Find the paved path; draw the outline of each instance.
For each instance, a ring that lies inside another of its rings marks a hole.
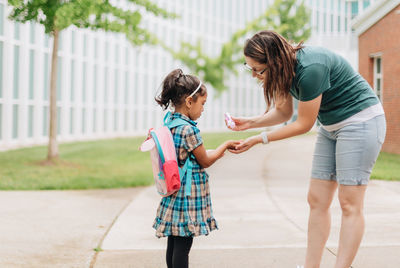
[[[220,230],[213,232],[207,237],[195,238],[190,258],[191,267],[295,267],[303,262],[305,251],[308,210],[306,199],[315,136],[310,135],[258,147],[242,155],[228,154],[209,170],[214,213],[219,223]],[[160,197],[156,194],[154,188],[150,187],[141,192],[120,216],[105,239],[102,247],[104,251],[99,254],[95,267],[160,267],[165,267],[164,254],[167,239],[157,239],[151,226]],[[400,183],[374,182],[368,188],[366,207],[367,230],[360,251],[353,267],[373,268],[382,267],[395,267],[400,264]],[[322,267],[333,267],[340,224],[340,209],[336,199],[332,207],[333,218],[331,235],[324,253]]]
[[[160,198],[153,187],[143,188],[79,191],[0,191],[0,267],[90,267],[93,263],[95,268],[111,267],[122,268],[126,267],[151,268],[166,267],[164,258],[167,239],[157,239],[151,227]],[[257,147],[242,155],[228,154],[209,170],[214,212],[221,228],[206,237],[195,238],[190,256],[190,268],[240,268],[244,267],[253,268],[291,268],[303,262],[305,251],[308,210],[306,199],[315,136],[308,135]],[[366,218],[366,233],[353,267],[358,268],[395,268],[400,266],[400,182],[371,181],[367,191],[365,208]],[[336,199],[332,207],[332,231],[323,257],[322,268],[333,267],[340,224],[340,209]],[[95,254],[94,249],[101,243],[103,251]]]

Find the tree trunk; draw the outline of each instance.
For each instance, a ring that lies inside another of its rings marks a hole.
[[[48,161],[53,161],[58,159],[58,146],[56,138],[57,138],[57,89],[56,85],[57,79],[57,64],[58,60],[57,53],[58,55],[59,31],[54,29],[53,37],[54,41],[53,42],[52,58],[50,80],[50,105],[49,128],[49,135],[48,154],[48,158],[47,156]]]

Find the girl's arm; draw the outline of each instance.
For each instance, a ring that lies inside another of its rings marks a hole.
[[[232,130],[239,131],[244,130],[252,128],[257,128],[271,126],[283,123],[287,121],[292,117],[293,111],[293,107],[292,98],[290,94],[284,99],[278,99],[275,104],[274,108],[268,112],[262,115],[250,118],[244,118],[232,117],[232,118],[236,125]]]
[[[312,128],[316,120],[319,110],[322,98],[322,94],[316,98],[312,100],[305,102],[299,102],[298,111],[298,117],[296,121],[280,128],[276,130],[272,131],[267,134],[268,140],[269,142],[279,140],[306,133]],[[246,151],[255,145],[263,142],[261,135],[257,135],[247,139],[235,148],[235,150],[228,150],[234,153],[240,153]]]
[[[240,145],[240,141],[226,141],[214,150],[207,150],[206,152],[204,145],[202,144],[192,151],[197,161],[200,165],[201,167],[206,168],[210,167],[213,164],[220,158],[224,155],[224,152],[228,149],[234,149],[236,145]]]

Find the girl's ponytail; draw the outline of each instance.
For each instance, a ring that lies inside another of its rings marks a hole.
[[[181,69],[175,69],[167,75],[162,84],[162,92],[157,96],[156,96],[155,100],[164,110],[168,108],[171,104],[176,107],[180,105],[184,102],[184,97],[188,96],[196,89],[200,82],[200,80],[194,76],[190,75],[185,75]],[[197,98],[196,95],[199,94],[202,96],[207,92],[205,86],[202,86],[198,93],[193,96],[195,102]]]

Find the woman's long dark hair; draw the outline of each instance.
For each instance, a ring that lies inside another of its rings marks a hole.
[[[160,94],[156,96],[155,100],[164,110],[168,108],[171,104],[175,107],[179,106],[184,103],[185,98],[194,92],[199,85],[200,81],[196,76],[183,74],[183,71],[180,69],[175,69],[167,75],[162,84],[162,90]],[[203,84],[197,93],[193,95],[193,100],[196,101],[198,96],[204,96],[207,91],[205,85]]]
[[[251,58],[261,64],[266,64],[267,68],[263,75],[264,75],[264,83],[263,81],[264,94],[268,109],[270,108],[273,101],[278,97],[287,97],[295,74],[296,58],[295,52],[303,48],[303,42],[295,46],[291,45],[284,37],[273,31],[260,31],[251,38],[246,41],[244,48],[244,55]]]

